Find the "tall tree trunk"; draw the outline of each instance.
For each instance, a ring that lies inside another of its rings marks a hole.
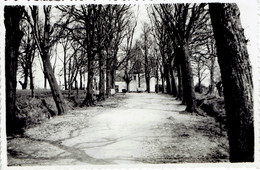
[[[69,64],[68,77],[68,90],[69,92],[68,97],[70,98],[72,88],[71,77],[71,57],[69,60]]]
[[[117,53],[119,48],[116,44],[115,50],[114,48],[112,63],[111,74],[111,88],[114,89],[115,89],[116,74],[117,62]]]
[[[110,75],[111,72],[108,68],[106,71],[106,96],[109,97],[111,96],[111,87],[112,89],[111,84],[111,73]]]
[[[17,84],[16,79],[18,63],[18,52],[21,40],[23,36],[23,32],[19,29],[19,23],[22,17],[24,9],[24,7],[18,6],[5,6],[4,11],[4,15],[5,19],[4,21],[6,30],[6,34],[5,41],[6,39],[5,51],[5,55],[6,77],[6,125],[7,135],[12,135],[18,127],[17,125],[16,114],[16,86]]]
[[[78,90],[78,82],[76,78],[75,77],[74,83],[75,89]]]
[[[74,89],[76,89],[76,91],[78,87],[78,83],[76,77],[73,82],[74,82]]]
[[[58,116],[66,113],[66,108],[63,97],[60,90],[54,74],[54,73],[50,60],[50,39],[51,31],[50,20],[50,16],[51,6],[43,6],[45,19],[44,26],[43,31],[44,29],[42,40],[38,39],[40,35],[37,36],[35,35],[39,33],[37,32],[36,32],[38,24],[37,22],[38,22],[37,16],[33,16],[34,18],[34,35],[35,41],[40,52],[40,53],[42,60],[44,69],[44,74],[47,79],[48,79],[49,85],[51,89],[52,95],[58,112]],[[32,13],[36,15],[38,15],[38,6],[33,6],[33,10]]]
[[[129,92],[130,88],[129,90],[130,81],[126,81],[126,87],[127,87],[126,91]]]
[[[101,100],[105,100],[105,56],[102,54],[100,54],[99,57],[99,93],[98,100],[101,101]]]
[[[52,65],[51,65],[49,57],[46,51],[49,51],[47,50],[43,53],[42,60],[44,68],[44,74],[48,80],[51,90],[54,101],[55,102],[58,113],[58,115],[61,115],[66,113],[66,107],[64,101],[63,96],[60,90],[54,74],[52,69]]]
[[[141,85],[141,80],[140,73],[138,73],[138,86],[140,89]]]
[[[64,81],[65,90],[68,90],[67,81],[67,74],[66,61],[66,50],[64,50],[64,56],[63,67]]]
[[[160,51],[162,58],[162,66],[160,70],[161,74],[162,84],[162,93],[165,93],[165,79],[166,75],[165,77],[166,74],[164,70],[165,70],[165,54],[163,50],[161,50],[161,53]]]
[[[215,58],[213,55],[211,59],[210,74],[210,81],[209,94],[212,94],[214,91],[215,86],[214,77],[215,62]]]
[[[80,90],[83,90],[83,75],[82,68],[78,71],[80,71]]]
[[[150,75],[149,74],[150,70],[148,64],[149,64],[148,61],[148,55],[146,44],[144,49],[145,51],[144,59],[145,57],[145,66],[144,64],[145,68],[145,76],[146,86],[146,90],[149,94],[150,92]]]
[[[174,70],[172,69],[170,69],[171,81],[171,93],[175,98],[177,95],[177,89],[174,75]]]
[[[94,57],[92,52],[92,48],[90,47],[89,47],[87,57],[88,55],[88,76],[87,89],[87,93],[85,98],[82,104],[81,103],[81,107],[85,105],[90,106],[92,106],[94,103],[94,89],[93,91],[94,87],[93,85],[94,79],[94,68],[95,70]]]
[[[44,89],[47,89],[47,78],[45,74],[44,75]],[[43,65],[44,69],[44,72],[46,72],[45,67]]]
[[[198,69],[197,78],[198,76],[198,92],[201,93],[201,77],[200,70],[202,69]],[[200,64],[201,63],[197,62],[198,66],[198,68],[200,68]]]
[[[166,90],[167,94],[172,94],[171,88],[171,84],[169,74],[168,66],[166,64],[164,67],[164,73],[166,81]]]
[[[165,90],[165,83],[164,74],[161,68],[161,74],[162,88],[162,93],[165,93],[164,88]]]
[[[33,99],[34,95],[34,86],[33,77],[33,73],[32,62],[30,65],[29,72],[30,82],[31,96]]]
[[[112,86],[111,79],[111,65],[110,67],[111,62],[111,58],[107,58],[106,67],[106,96],[109,97],[111,96],[111,87],[112,89],[111,84]]]
[[[149,94],[150,92],[150,75],[147,73],[145,73],[145,78],[146,86],[146,90]]]
[[[158,68],[157,66],[156,73],[156,93],[160,92],[159,91],[159,75]]]
[[[34,80],[33,73],[33,61],[35,57],[35,48],[33,48],[32,53],[31,61],[29,67],[29,72],[30,82],[31,96],[33,99],[34,95],[34,82],[33,78]]]
[[[188,47],[188,44],[185,42],[183,42],[183,44],[180,50],[182,55],[181,58],[182,79],[184,99],[186,103],[187,107],[186,107],[185,111],[190,112],[195,112],[199,111],[197,109],[195,98],[194,85],[192,73],[190,59],[190,55]]]
[[[115,89],[116,75],[116,69],[114,69],[113,72],[112,87],[114,89]]]
[[[21,85],[23,90],[25,90],[27,87],[28,83],[28,79],[29,73],[28,66],[25,67],[28,67],[24,69],[24,82],[19,81],[20,85]]]
[[[228,120],[228,133],[230,149],[230,162],[254,162],[254,130],[253,107],[253,87],[251,66],[249,62],[249,58],[246,45],[246,41],[239,17],[240,13],[236,4],[215,3],[213,4],[209,4],[209,8],[217,49],[218,58],[224,90],[225,107]]]
[[[116,75],[116,71],[113,67],[110,73],[111,75],[111,88],[114,89],[115,89],[115,81]]]
[[[181,67],[180,69],[181,65],[177,63],[176,65],[178,80],[178,89],[177,98],[178,100],[182,100],[182,102],[183,103],[185,103],[185,101],[183,101],[184,97],[183,99],[183,90],[182,86],[183,88],[182,82]]]

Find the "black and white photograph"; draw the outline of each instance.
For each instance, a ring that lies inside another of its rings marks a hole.
[[[76,167],[121,166],[164,166],[171,167],[177,165],[209,165],[213,167],[224,164],[228,167],[240,163],[244,166],[256,166],[259,158],[259,105],[259,22],[258,12],[259,2],[255,1],[210,2],[204,1],[91,1],[21,1],[5,1],[1,6],[1,57],[0,61],[1,103],[1,165],[3,169],[23,167],[48,169],[54,167],[58,169],[68,166]]]

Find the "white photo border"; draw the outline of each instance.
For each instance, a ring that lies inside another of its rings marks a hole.
[[[253,169],[259,168],[260,156],[259,138],[260,126],[260,120],[259,116],[260,110],[260,65],[260,56],[259,58],[260,50],[260,37],[259,39],[260,32],[259,27],[260,19],[259,0],[206,0],[208,1],[202,0],[55,0],[2,0],[0,4],[0,64],[0,111],[1,109],[0,126],[1,135],[0,138],[0,152],[1,154],[0,165],[2,169],[160,169],[164,168],[169,169],[236,169],[248,168]],[[255,4],[257,7],[255,12],[257,16],[257,21],[251,21],[253,22],[257,22],[257,28],[252,28],[257,36],[255,36],[253,47],[255,51],[255,56],[251,60],[253,76],[254,90],[254,116],[255,138],[255,163],[193,163],[171,164],[159,164],[153,165],[149,164],[145,165],[109,165],[91,166],[93,165],[85,166],[34,166],[12,167],[7,167],[7,149],[5,121],[5,109],[6,111],[5,102],[5,56],[5,38],[4,15],[4,6],[7,5],[68,5],[88,3],[89,4],[145,4],[172,3],[185,3],[183,2],[196,3],[200,2],[209,3],[207,2],[235,3],[242,4],[240,5],[251,3]]]

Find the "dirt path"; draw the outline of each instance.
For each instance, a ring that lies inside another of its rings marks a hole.
[[[117,96],[99,104],[97,106],[88,108],[84,110],[78,110],[63,116],[56,117],[36,127],[27,130],[24,138],[16,138],[8,141],[8,165],[51,165],[110,164],[168,163],[185,162],[211,162],[228,161],[228,144],[225,132],[221,130],[213,118],[192,115],[181,112],[186,108],[177,101],[170,96],[154,94],[141,93],[137,94],[132,93],[130,94],[117,94]]]

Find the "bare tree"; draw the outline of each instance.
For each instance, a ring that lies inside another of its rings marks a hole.
[[[107,13],[108,21],[111,23],[107,25],[106,29],[108,29],[107,31],[111,30],[108,35],[109,39],[108,38],[109,43],[105,43],[106,55],[107,53],[106,62],[106,90],[107,96],[111,96],[111,91],[112,87],[114,90],[115,86],[116,70],[122,64],[118,63],[118,60],[117,56],[120,44],[121,44],[127,34],[127,25],[131,22],[132,18],[132,14],[129,10],[131,6],[132,5],[113,5],[112,7],[111,5],[109,12]]]
[[[188,112],[198,112],[196,105],[194,88],[190,58],[189,43],[193,34],[196,29],[200,29],[205,21],[206,15],[205,4],[172,4],[174,5],[168,4],[161,4],[159,7],[155,5],[155,8],[160,17],[167,28],[167,31],[172,39],[172,41],[174,44],[175,52],[178,57],[179,62],[181,67],[182,82],[183,90],[183,94],[184,100],[187,105],[186,110]]]
[[[24,11],[24,7],[22,6],[5,6],[4,11],[4,16],[5,20],[4,20],[6,31],[6,38],[5,36],[6,43],[5,48],[6,82],[6,121],[7,135],[11,135],[17,130],[16,113],[16,84],[17,86],[16,78],[17,70],[18,56],[18,52],[21,41],[22,38],[24,34],[23,33],[20,29],[19,27]]]
[[[129,88],[130,83],[133,79],[133,75],[134,77],[136,73],[138,76],[138,88],[142,87],[141,86],[140,83],[141,79],[141,75],[140,74],[144,72],[143,65],[142,57],[143,58],[142,52],[139,46],[141,44],[137,41],[134,47],[131,48],[130,51],[128,51],[127,57],[123,58],[124,62],[125,63],[120,62],[122,63],[121,67],[124,72],[122,77],[123,79],[126,83],[126,87],[127,87],[126,91],[129,92],[130,90],[130,86]]]
[[[31,14],[31,18],[27,12],[27,15],[28,19],[33,31],[34,39],[41,57],[44,69],[44,75],[47,77],[56,106],[57,107],[58,115],[62,115],[62,114],[66,113],[65,105],[62,94],[61,93],[54,74],[52,66],[50,60],[50,50],[53,45],[58,41],[57,35],[53,36],[54,32],[54,28],[51,26],[50,21],[51,6],[43,6],[44,19],[44,23],[40,23],[39,16],[39,11],[38,6],[32,6],[34,7],[30,7]],[[44,27],[39,26],[42,24],[43,26]],[[58,34],[60,33],[56,32],[54,33]]]
[[[129,85],[132,80],[132,76],[131,75],[133,72],[133,68],[135,64],[136,60],[135,59],[137,58],[132,58],[135,56],[137,48],[133,47],[133,38],[136,26],[137,26],[137,20],[130,22],[129,23],[126,27],[127,27],[126,29],[125,44],[122,48],[123,53],[124,51],[124,56],[119,63],[117,67],[119,67],[122,65],[123,65],[124,73],[123,79],[125,80],[127,87],[127,92],[129,92]]]
[[[160,54],[160,59],[159,57],[157,61],[158,63],[158,68],[160,71],[162,83],[162,93],[164,93],[165,86],[165,77],[169,75],[167,71],[167,68],[165,68],[167,65],[166,52],[165,52],[167,44],[168,43],[166,39],[167,34],[165,25],[158,15],[155,10],[151,5],[149,9],[149,6],[147,9],[149,17],[152,23],[152,32],[151,32],[158,47]],[[168,85],[167,90],[169,93],[169,81],[166,81]],[[157,10],[159,10],[158,8]]]
[[[200,29],[195,30],[191,39],[189,47],[190,48],[192,65],[194,74],[198,79],[197,89],[201,94],[201,84],[204,79],[208,76],[208,71],[210,75],[210,82],[209,89],[208,93],[212,94],[215,85],[214,78],[215,66],[216,68],[215,61],[216,55],[215,42],[213,34],[213,32],[209,14],[208,13],[205,17],[207,18],[205,23],[204,23]]]
[[[98,56],[99,64],[99,90],[98,101],[105,100],[105,73],[106,61],[106,57],[104,53],[105,47],[104,43],[108,40],[108,32],[106,32],[106,27],[108,23],[105,17],[107,10],[109,10],[110,6],[102,7],[104,6],[99,5],[99,11],[98,9],[99,15],[100,16],[101,16],[97,22],[97,45],[96,43]]]
[[[59,41],[63,48],[63,58],[59,60],[61,60],[63,64],[63,72],[64,84],[65,90],[68,90],[67,74],[67,64],[69,59],[67,50],[70,49],[70,41],[69,39],[64,37],[65,38],[60,39],[60,41]],[[67,35],[68,37],[68,34]]]
[[[143,23],[142,29],[141,42],[141,47],[143,52],[144,62],[145,76],[146,86],[146,90],[149,94],[150,92],[150,83],[151,73],[150,56],[150,47],[152,43],[151,38],[151,29],[148,23]]]
[[[244,31],[240,21],[240,13],[236,4],[219,3],[209,4],[209,8],[217,49],[217,53],[224,89],[225,108],[228,120],[228,133],[230,149],[230,162],[254,162],[254,131],[253,108],[253,91],[252,72],[246,45],[247,41],[244,35]]]
[[[85,98],[81,106],[88,105],[92,105],[94,104],[93,87],[95,59],[97,52],[95,48],[96,35],[96,27],[97,21],[99,16],[97,11],[99,10],[97,5],[81,5],[77,6],[60,6],[56,7],[62,12],[62,18],[64,18],[64,22],[67,23],[65,27],[69,32],[71,35],[73,40],[78,44],[80,48],[84,51],[82,58],[87,58],[83,61],[87,61],[88,77],[87,89],[87,93]],[[60,27],[64,27],[64,23],[60,25]]]
[[[199,55],[193,55],[191,59],[192,63],[193,62],[192,64],[194,75],[195,76],[197,77],[198,81],[197,87],[195,89],[197,88],[197,92],[200,93],[202,93],[202,82],[208,75],[207,71],[208,69],[207,65],[206,63],[210,62],[210,58],[206,58],[202,55],[198,54]]]
[[[216,63],[216,59],[217,55],[216,54],[216,50],[215,39],[213,38],[211,38],[207,44],[207,48],[209,53],[210,62],[206,63],[206,65],[210,71],[210,82],[209,89],[208,93],[211,94],[214,92],[215,84],[216,84],[215,81],[216,67],[217,69]]]
[[[22,26],[21,28],[23,29],[24,35],[22,39],[19,51],[18,65],[18,70],[20,67],[21,73],[21,74],[24,80],[18,82],[21,84],[22,88],[22,89],[26,89],[28,84],[29,79],[30,77],[30,88],[33,92],[33,77],[32,73],[33,73],[32,69],[33,63],[35,56],[35,43],[33,39],[32,28],[31,30],[30,26],[27,21],[24,20],[21,24],[22,24]]]

